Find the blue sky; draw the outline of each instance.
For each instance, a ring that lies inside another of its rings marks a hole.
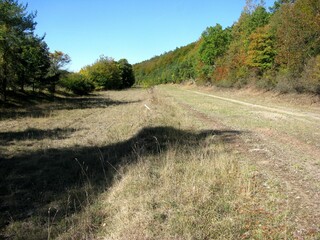
[[[72,60],[68,67],[70,71],[78,71],[84,66],[93,63],[101,54],[118,60],[125,57],[132,64],[146,60],[152,57],[188,44],[199,39],[202,32],[209,26],[219,23],[224,27],[230,26],[238,19],[245,4],[245,0],[22,0],[21,3],[28,3],[28,11],[37,11],[36,21],[38,24],[36,30],[37,35],[46,34],[45,40],[51,51],[60,50],[69,55]],[[267,0],[265,5],[270,6],[275,0]]]

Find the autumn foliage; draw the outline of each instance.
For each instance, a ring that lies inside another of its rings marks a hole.
[[[320,94],[320,76],[319,72],[320,46],[320,0],[278,0],[267,10],[262,0],[260,4],[248,0],[238,21],[230,27],[224,29],[218,24],[205,30],[198,41],[140,63],[134,66],[135,73],[138,84],[143,85],[151,85],[170,82],[178,83],[191,78],[198,83],[207,83],[225,86],[232,86],[241,87],[247,84],[255,84],[259,87],[270,89],[277,89],[283,92],[294,91]]]

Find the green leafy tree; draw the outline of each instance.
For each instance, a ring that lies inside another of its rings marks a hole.
[[[66,54],[60,51],[56,51],[52,53],[50,53],[50,58],[51,64],[49,74],[53,75],[55,74],[59,74],[62,68],[66,66],[67,64],[71,62],[71,58]]]
[[[53,94],[55,93],[56,85],[58,82],[63,71],[62,70],[63,66],[64,67],[71,62],[71,58],[66,54],[60,51],[55,51],[55,52],[49,54],[50,60],[50,66],[48,74],[46,79],[49,87],[49,91]]]
[[[82,73],[87,77],[95,84],[98,89],[121,89],[122,83],[121,75],[120,70],[118,66],[118,63],[111,58],[105,57],[106,56],[101,56],[95,63],[82,69],[79,73]]]
[[[265,9],[263,0],[259,2],[261,3],[256,4],[251,1],[253,0],[247,0],[246,6],[245,6],[243,11],[242,12],[238,21],[233,25],[232,30],[233,41],[237,41],[248,38],[252,32],[254,32],[257,28],[262,27],[268,24],[270,19],[271,14]]]
[[[68,74],[60,80],[60,85],[64,87],[69,90],[78,95],[86,95],[93,91],[95,87],[94,84],[83,75],[79,73],[71,73],[69,74]]]
[[[121,88],[129,88],[133,86],[135,82],[135,78],[133,70],[132,65],[128,63],[129,62],[125,59],[122,59],[118,61],[118,65],[120,72],[120,76],[122,80]]]
[[[270,15],[263,6],[258,6],[251,14],[246,23],[246,27],[245,31],[247,34],[251,34],[253,32],[258,28],[262,27],[268,24],[269,23]]]
[[[283,4],[292,3],[296,2],[294,1],[296,0],[278,0],[276,1],[275,1],[273,6],[269,8],[270,12],[273,13],[274,13],[280,9]]]
[[[227,50],[229,46],[231,39],[230,29],[226,29],[224,30],[220,24],[218,24],[214,27],[210,27],[206,29],[207,30],[202,33],[202,38],[203,40],[199,50],[200,58],[202,62],[208,65],[214,65],[215,59],[218,57],[222,56]]]
[[[247,65],[258,70],[260,74],[264,71],[271,69],[274,65],[274,59],[276,55],[275,46],[274,48],[275,42],[275,36],[271,33],[269,24],[266,26],[258,29],[250,35],[250,43],[248,49],[248,55],[246,61]]]

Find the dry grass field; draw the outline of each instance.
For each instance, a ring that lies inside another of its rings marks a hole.
[[[319,206],[316,201],[320,185],[316,182],[320,167],[318,154],[319,149],[317,137],[319,126],[307,117],[301,116],[297,126],[288,114],[268,111],[221,100],[191,92],[177,86],[162,86],[152,89],[134,89],[123,91],[98,92],[88,97],[60,97],[53,102],[29,103],[25,107],[0,108],[0,238],[7,239],[301,239],[316,239],[320,237],[317,223]],[[297,195],[300,185],[307,184],[306,191]],[[279,147],[283,148],[283,154],[287,154],[290,164],[286,164]],[[288,145],[285,136],[297,145]],[[296,134],[301,142],[310,141],[300,146]],[[305,155],[299,150],[310,149]],[[305,199],[306,205],[304,212],[302,207]],[[301,182],[295,180],[303,175]],[[292,134],[284,133],[292,129]]]

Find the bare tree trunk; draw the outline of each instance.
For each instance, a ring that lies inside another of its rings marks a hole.
[[[2,98],[5,103],[7,99],[7,93],[8,81],[9,71],[8,67],[6,63],[7,63],[7,55],[8,49],[6,45],[5,46],[3,53],[3,57],[2,55],[4,61],[2,73],[2,76],[0,89],[2,94]]]
[[[6,64],[3,68],[3,72],[1,84],[2,100],[5,101],[7,100],[7,92],[8,78],[8,74],[9,76],[8,72],[9,72],[7,67]]]
[[[1,87],[1,91],[2,99],[5,103],[7,99],[7,81],[6,77],[2,79]]]
[[[20,86],[21,93],[22,92],[24,92],[24,82],[22,82]]]

